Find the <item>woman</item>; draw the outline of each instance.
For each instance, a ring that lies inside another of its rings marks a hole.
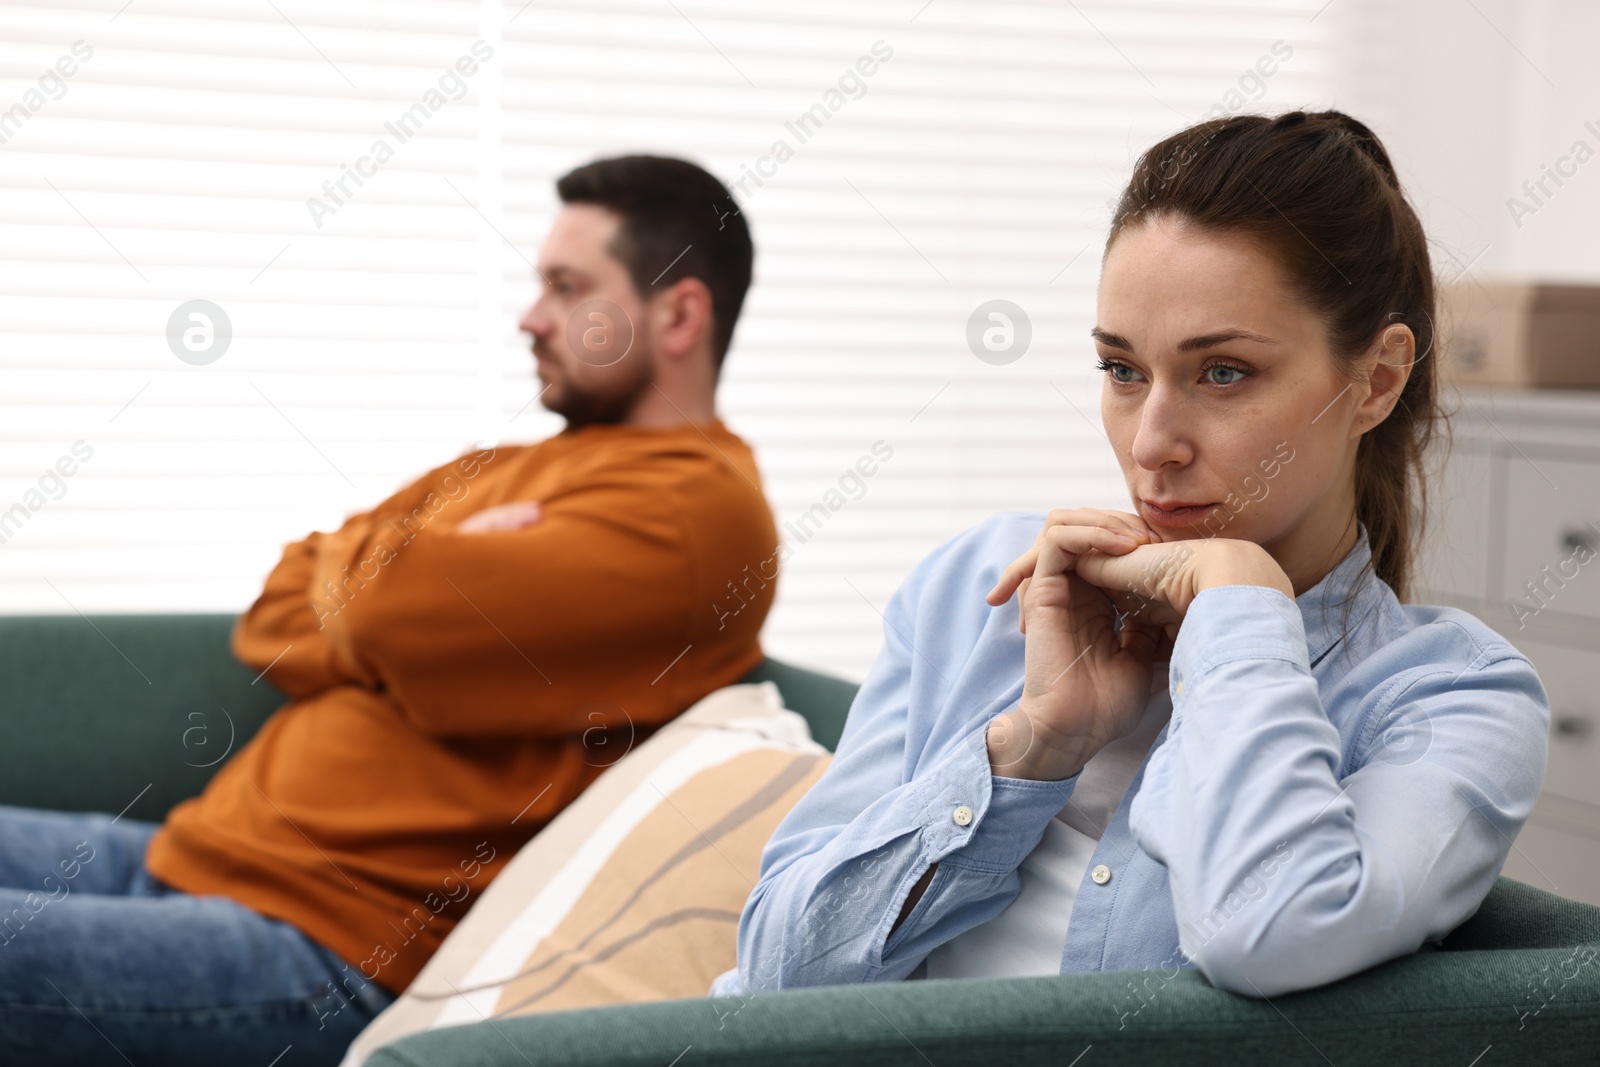
[[[1261,998],[1325,983],[1439,940],[1480,906],[1534,802],[1543,776],[1549,702],[1530,662],[1478,619],[1457,609],[1406,604],[1421,513],[1422,463],[1435,429],[1434,288],[1425,236],[1384,149],[1365,125],[1335,111],[1218,118],[1176,133],[1143,154],[1111,221],[1093,331],[1103,373],[1102,418],[1137,510],[1002,514],[945,542],[915,568],[887,608],[884,648],[854,702],[832,766],[775,830],[738,929],[738,968],[719,977],[712,994],[836,983],[942,977],[1197,967],[1215,986]]]

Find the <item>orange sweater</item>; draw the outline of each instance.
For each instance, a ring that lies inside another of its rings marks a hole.
[[[224,895],[297,927],[392,992],[401,992],[513,852],[626,751],[710,691],[738,681],[763,659],[757,635],[775,593],[777,534],[750,448],[719,421],[664,430],[598,425],[569,429],[537,444],[473,452],[438,468],[334,532],[292,543],[232,635],[235,655],[293,698],[216,775],[202,795],[176,807],[150,843],[146,864],[157,877],[188,892]],[[463,518],[495,504],[540,501],[541,519],[526,529],[468,535],[453,530]]]

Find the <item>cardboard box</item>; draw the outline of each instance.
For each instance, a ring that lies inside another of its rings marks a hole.
[[[1467,281],[1440,289],[1441,332],[1435,343],[1443,343],[1445,377],[1463,384],[1540,388],[1600,388],[1600,286]]]

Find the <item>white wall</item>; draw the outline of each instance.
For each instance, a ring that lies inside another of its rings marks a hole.
[[[1568,283],[1600,283],[1600,66],[1593,51],[1600,40],[1600,6],[1586,0],[1461,0],[1337,0],[1321,18],[1329,20],[1336,59],[1334,77],[1342,107],[1360,116],[1371,114],[1436,245],[1436,269],[1447,279],[1468,266],[1478,279],[1513,277]],[[1570,154],[1580,140],[1595,155],[1560,185],[1547,181],[1543,205],[1529,199],[1521,187]],[[1516,220],[1506,201],[1515,197],[1535,209]]]

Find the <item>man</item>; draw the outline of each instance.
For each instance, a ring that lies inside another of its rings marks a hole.
[[[515,850],[633,745],[713,689],[736,682],[762,660],[757,636],[774,588],[743,589],[744,610],[727,612],[728,586],[750,562],[773,558],[778,538],[751,451],[715,414],[715,386],[751,276],[752,247],[745,221],[718,180],[686,161],[640,155],[589,163],[557,182],[563,206],[538,257],[542,289],[520,324],[531,336],[544,405],[567,419],[563,431],[537,444],[476,450],[434,470],[340,528],[292,543],[232,635],[235,654],[292,698],[218,773],[202,795],[178,806],[162,825],[0,808],[0,886],[37,886],[38,872],[71,861],[76,892],[34,915],[19,936],[0,935],[0,1062],[90,1063],[128,1057],[137,1062],[266,1064],[292,1044],[293,1063],[333,1062],[364,1024],[406,986]],[[0,888],[0,915],[15,907],[22,890]]]

